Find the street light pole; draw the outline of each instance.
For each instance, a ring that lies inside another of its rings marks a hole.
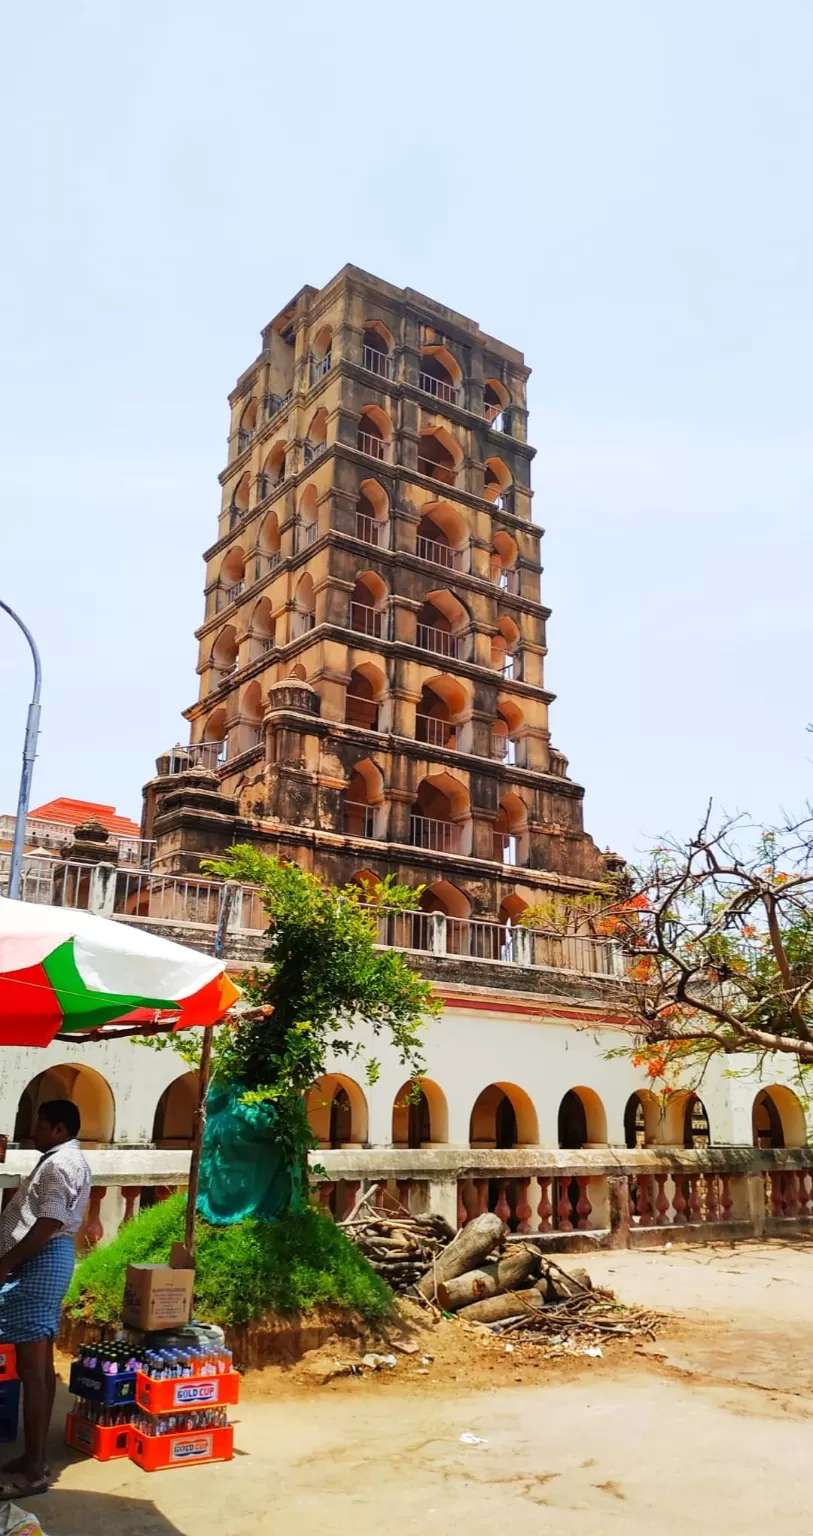
[[[39,653],[33,637],[25,623],[9,605],[0,600],[0,606],[17,624],[24,634],[30,647],[34,663],[34,690],[28,710],[15,828],[9,870],[8,897],[18,899],[27,818],[39,730],[40,708],[41,668]]]

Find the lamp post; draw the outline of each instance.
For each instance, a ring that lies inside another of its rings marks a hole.
[[[8,894],[9,898],[18,898],[27,818],[39,728],[40,707],[41,669],[39,653],[32,635],[24,622],[8,604],[0,600],[0,607],[16,622],[28,641],[34,662],[34,690],[28,709],[16,819],[9,871]]]

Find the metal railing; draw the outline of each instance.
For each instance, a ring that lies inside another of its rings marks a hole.
[[[454,465],[447,465],[425,457],[419,454],[417,461],[418,471],[447,485],[455,485],[456,471]]]
[[[350,602],[350,622],[352,630],[376,638],[382,638],[382,612],[374,607],[356,602]]]
[[[315,627],[315,617],[314,613],[295,612],[292,619],[291,628],[292,639],[298,638],[310,632]]]
[[[381,461],[385,460],[385,442],[382,438],[370,433],[359,430],[357,436],[357,447],[360,451]]]
[[[439,718],[420,712],[416,712],[416,741],[447,749],[455,748],[456,743],[456,726]]]
[[[259,637],[260,653],[265,654],[275,649],[276,645],[275,635],[263,636]]]
[[[430,539],[419,535],[416,539],[416,552],[419,558],[436,564],[448,569],[454,569],[454,551],[447,545],[435,540]]]
[[[318,522],[310,523],[299,523],[297,529],[297,547],[299,551],[309,546],[315,542],[318,536]]]
[[[238,454],[246,450],[250,445],[255,435],[255,429],[248,430],[239,429],[237,437]]]
[[[270,554],[256,556],[254,560],[254,583],[258,582],[271,573],[280,565],[282,558],[281,551],[276,551]]]
[[[367,838],[372,838],[374,834],[375,809],[365,803],[345,800],[344,804],[345,816],[345,832],[349,835]]]
[[[421,623],[417,627],[417,645],[421,648],[452,658],[459,658],[459,636]]]
[[[502,568],[498,573],[496,583],[500,590],[508,592],[515,595],[519,589],[519,573],[515,569],[509,568]]]
[[[426,373],[419,372],[419,386],[422,391],[446,403],[457,404],[459,396],[459,389],[455,386]]]
[[[391,354],[382,352],[365,344],[362,349],[362,366],[369,371],[381,377],[392,379],[394,375],[394,360]]]
[[[304,465],[308,466],[316,462],[327,450],[327,440],[315,443],[308,439],[304,444]]]
[[[228,606],[235,602],[242,595],[245,590],[245,580],[241,579],[225,588],[223,595],[224,597],[224,606]]]
[[[355,726],[376,731],[378,727],[378,707],[374,701],[348,692],[346,694],[345,723]],[[370,718],[361,718],[366,715]]]
[[[518,863],[518,841],[516,837],[510,834],[494,833],[492,837],[492,856],[494,860],[505,866],[516,867]]]
[[[227,741],[221,740],[192,743],[185,747],[177,747],[169,754],[170,758],[169,773],[183,772],[187,767],[199,767],[213,772],[226,761],[227,751]]]
[[[228,531],[232,531],[248,514],[250,508],[233,505],[228,508],[229,522],[229,527]]]
[[[271,393],[265,394],[263,402],[267,420],[271,419],[283,409],[292,400],[292,391],[290,390],[282,395],[278,395]]]
[[[121,920],[215,930],[223,886],[221,881],[175,873],[165,875],[149,870],[134,870],[25,855],[20,899],[94,911]],[[434,953],[541,969],[552,968],[608,977],[623,977],[625,957],[617,941],[578,934],[562,934],[516,927],[489,919],[455,918],[438,913],[368,909],[375,914],[378,944],[388,948],[430,950]],[[259,935],[268,927],[260,893],[251,886],[239,887],[230,920],[230,931]],[[412,844],[439,852],[453,851],[458,828],[452,823],[412,816]],[[357,835],[369,836],[374,807],[348,802],[345,810],[357,812],[366,829]],[[0,856],[0,888],[6,889],[8,854]],[[222,748],[223,743],[199,743],[189,753],[208,747]]]
[[[376,518],[357,512],[356,517],[356,537],[376,547],[381,543],[381,535],[383,531],[383,525],[378,522]]]
[[[310,385],[311,387],[330,371],[332,364],[332,358],[331,349],[329,348],[321,359],[310,358]]]
[[[438,852],[451,852],[457,849],[457,828],[454,823],[422,816],[412,813],[410,821],[410,837],[412,845]]]

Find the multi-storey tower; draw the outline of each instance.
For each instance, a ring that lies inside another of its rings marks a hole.
[[[217,540],[206,552],[205,618],[198,632],[200,697],[189,710],[191,753],[159,762],[159,777],[147,787],[145,834],[158,837],[158,864],[179,868],[235,838],[252,839],[337,881],[392,875],[426,887],[422,907],[452,916],[512,917],[551,888],[578,888],[603,876],[606,862],[582,827],[583,790],[567,777],[567,761],[550,743],[544,671],[547,609],[540,600],[540,527],[531,522],[531,448],[527,440],[526,369],[521,353],[483,333],[475,322],[409,289],[401,290],[349,265],[321,290],[304,287],[262,332],[263,348],[230,395],[231,425]],[[190,763],[217,773],[217,781],[181,773]]]

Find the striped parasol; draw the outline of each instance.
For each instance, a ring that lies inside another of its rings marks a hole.
[[[173,1030],[218,1022],[240,995],[226,974],[224,961],[151,934],[141,928],[75,910],[0,898],[0,1046],[47,1046],[56,1036],[67,1037],[112,1025],[155,1026]]]

